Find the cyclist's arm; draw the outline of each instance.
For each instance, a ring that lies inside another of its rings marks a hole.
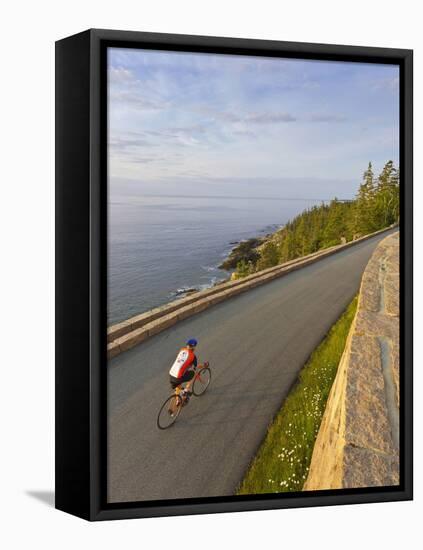
[[[197,358],[195,355],[193,359],[185,368],[184,371],[185,373],[185,370],[195,370],[197,367]]]

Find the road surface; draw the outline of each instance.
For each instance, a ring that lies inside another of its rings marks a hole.
[[[363,271],[378,242],[389,234],[385,233],[213,307],[184,321],[111,360],[108,366],[108,501],[117,502],[233,495],[266,432],[266,428],[280,407],[306,360],[358,291]],[[161,404],[170,393],[168,370],[180,348],[190,336],[199,339],[197,354],[200,360],[209,360],[212,371],[212,381],[207,393],[200,397],[193,397],[172,428],[162,432],[156,426],[156,417]]]

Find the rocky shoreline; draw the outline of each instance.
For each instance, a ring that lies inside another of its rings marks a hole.
[[[226,259],[219,265],[219,269],[223,269],[229,271],[236,269],[238,262],[243,260],[247,263],[250,261],[255,262],[259,257],[259,251],[260,247],[273,237],[283,226],[278,224],[274,224],[265,228],[266,234],[261,236],[252,237],[248,239],[240,241],[235,241],[228,244],[235,245],[230,252]],[[272,231],[268,232],[270,228]]]
[[[243,261],[248,262],[250,261],[255,262],[259,257],[259,248],[275,235],[276,232],[280,230],[282,226],[275,224],[266,227],[263,231],[267,233],[262,236],[251,237],[247,239],[239,241],[230,241],[229,244],[233,247],[223,262],[218,265],[218,269],[230,272],[236,270],[238,262]],[[193,287],[181,288],[174,292],[175,299],[179,299],[201,290],[200,287],[191,286]],[[218,286],[232,279],[230,274],[229,276],[225,278],[210,284],[210,288]],[[273,232],[268,232],[270,228]]]
[[[259,253],[257,251],[257,247],[264,243],[264,239],[259,237],[254,239],[254,237],[247,240],[239,242],[231,251],[227,258],[219,265],[219,269],[230,270],[236,269],[238,262],[242,260],[249,261],[254,261],[259,258]]]

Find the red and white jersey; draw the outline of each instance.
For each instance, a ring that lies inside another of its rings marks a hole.
[[[196,357],[193,351],[187,348],[182,348],[178,354],[169,372],[170,375],[176,378],[181,378],[185,372],[194,362]]]

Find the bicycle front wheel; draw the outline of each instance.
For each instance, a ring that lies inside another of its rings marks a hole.
[[[157,420],[157,424],[158,428],[163,430],[168,428],[174,424],[176,420],[179,415],[182,408],[182,399],[178,396],[174,394],[167,399],[162,406],[158,414]]]
[[[211,371],[209,367],[204,367],[199,370],[196,375],[194,380],[193,387],[192,391],[195,396],[199,396],[205,393],[210,383],[211,379]]]

